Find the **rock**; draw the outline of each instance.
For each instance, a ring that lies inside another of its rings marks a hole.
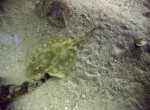
[[[50,22],[54,25],[58,26],[59,27],[63,27],[67,26],[69,19],[70,14],[70,10],[66,3],[59,0],[44,0],[40,1],[40,2],[36,4],[37,11],[40,12],[41,16],[43,16],[49,18]]]

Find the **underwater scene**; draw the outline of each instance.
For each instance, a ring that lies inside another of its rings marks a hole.
[[[0,110],[150,110],[150,0],[0,0]]]

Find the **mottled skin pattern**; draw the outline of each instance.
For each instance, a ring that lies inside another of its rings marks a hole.
[[[91,31],[85,34],[84,35],[72,40],[66,37],[55,37],[43,39],[43,40],[38,42],[32,50],[30,49],[28,53],[27,54],[27,70],[26,72],[27,76],[31,77],[35,80],[38,80],[44,77],[44,74],[47,73],[51,76],[56,76],[54,77],[62,78],[66,76],[70,71],[71,69],[75,64],[77,60],[78,53],[77,48],[77,44],[85,38],[85,37],[96,29],[99,27],[95,28]]]

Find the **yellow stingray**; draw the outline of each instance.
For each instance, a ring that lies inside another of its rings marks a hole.
[[[60,78],[64,78],[70,71],[75,65],[78,57],[78,53],[77,46],[84,38],[96,29],[100,28],[98,27],[96,27],[89,32],[77,38],[73,39],[67,38],[68,37],[57,36],[50,38],[46,38],[41,41],[40,41],[30,49],[28,53],[27,54],[27,68],[26,72],[27,76],[28,76],[34,79],[34,80],[38,80],[44,77],[44,74],[47,73],[51,76],[54,76]]]

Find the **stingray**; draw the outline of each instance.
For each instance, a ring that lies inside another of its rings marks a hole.
[[[67,37],[60,36],[56,37],[58,36],[47,38],[46,38],[38,42],[30,48],[27,54],[27,63],[26,75],[30,77],[35,80],[38,80],[44,77],[44,74],[47,73],[51,76],[57,77],[60,78],[64,78],[70,71],[75,65],[77,61],[78,57],[78,51],[77,47],[80,42],[91,33],[95,30],[99,28],[99,26],[95,28],[81,36],[74,39],[67,38]]]

